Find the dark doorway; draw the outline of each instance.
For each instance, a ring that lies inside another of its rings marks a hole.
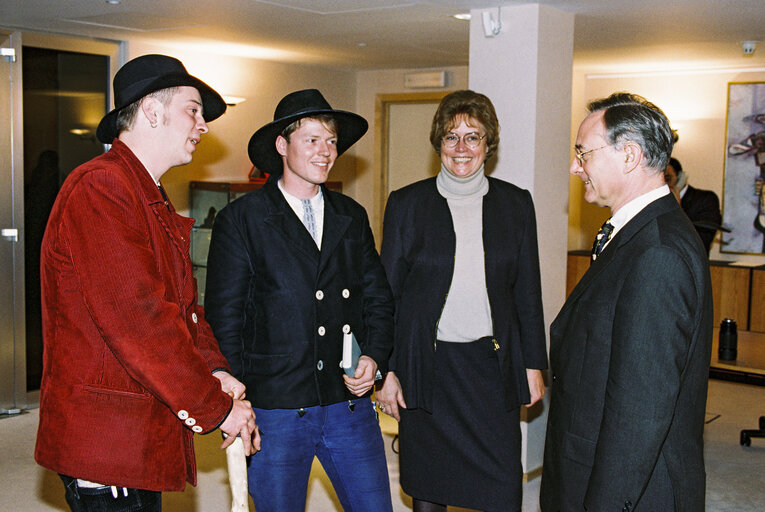
[[[22,46],[23,99],[25,268],[26,346],[27,391],[39,390],[42,373],[42,330],[40,280],[40,248],[48,217],[61,184],[69,173],[78,165],[102,153],[105,147],[95,138],[96,127],[108,106],[109,60],[107,56]]]

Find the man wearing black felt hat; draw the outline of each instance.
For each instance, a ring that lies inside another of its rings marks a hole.
[[[114,77],[115,108],[103,118],[96,133],[101,141],[112,145],[108,152],[76,168],[67,178],[53,206],[42,245],[41,269],[44,347],[39,426],[35,456],[38,463],[58,473],[64,483],[67,502],[73,511],[161,511],[161,491],[182,491],[187,483],[197,483],[192,434],[221,430],[231,435],[224,447],[241,434],[247,454],[255,452],[260,443],[250,402],[244,400],[244,386],[230,372],[199,306],[189,258],[189,234],[194,221],[177,214],[158,181],[172,167],[189,163],[209,122],[223,114],[226,105],[216,91],[188,73],[179,60],[163,55],[144,55],[126,63]]]
[[[355,201],[324,186],[335,160],[365,134],[368,123],[355,113],[333,109],[317,89],[289,93],[276,107],[274,120],[256,131],[249,142],[248,155],[257,168],[272,175],[263,187],[231,203],[216,216],[208,259],[205,306],[210,323],[235,377],[245,383],[263,435],[262,450],[250,458],[248,472],[250,494],[259,512],[304,510],[308,478],[315,455],[323,465],[345,511],[392,511],[388,474],[381,434],[370,395],[375,380],[383,377],[392,347],[393,311],[392,296],[376,250],[365,210]],[[355,338],[361,353],[355,370],[341,368],[345,340],[351,345]]]

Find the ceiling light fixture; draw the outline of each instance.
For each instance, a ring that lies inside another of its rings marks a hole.
[[[121,4],[121,0],[105,0],[105,3],[112,5],[117,5]]]
[[[472,18],[470,13],[459,13],[457,14],[452,15],[453,18],[464,21],[468,21]]]

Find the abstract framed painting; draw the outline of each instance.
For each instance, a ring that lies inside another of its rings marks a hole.
[[[731,233],[722,233],[722,252],[754,254],[765,254],[765,82],[730,82],[728,86],[728,93],[726,131],[726,146],[723,199],[723,224]]]

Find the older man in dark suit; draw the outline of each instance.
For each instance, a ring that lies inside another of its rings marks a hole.
[[[592,265],[575,288],[551,326],[551,366],[553,377],[541,493],[542,512],[569,511],[704,511],[705,475],[702,438],[712,337],[712,299],[707,257],[693,226],[665,184],[663,173],[672,150],[672,136],[668,121],[659,108],[636,95],[618,93],[589,105],[590,112],[580,127],[570,172],[585,181],[585,200],[610,208],[612,215],[599,234],[594,247]]]
[[[259,129],[250,139],[249,156],[257,168],[272,174],[264,187],[229,204],[215,219],[208,262],[206,301],[208,320],[233,371],[245,384],[263,434],[262,451],[250,458],[248,471],[251,494],[258,512],[304,511],[308,478],[314,456],[322,463],[346,511],[384,512],[392,509],[386,459],[379,425],[369,395],[375,380],[385,375],[393,341],[393,298],[375,246],[365,210],[355,201],[324,186],[336,158],[366,133],[368,122],[354,113],[332,109],[317,89],[291,92],[278,104],[273,121]],[[354,374],[348,377],[340,367],[345,339],[355,337],[362,351]]]

